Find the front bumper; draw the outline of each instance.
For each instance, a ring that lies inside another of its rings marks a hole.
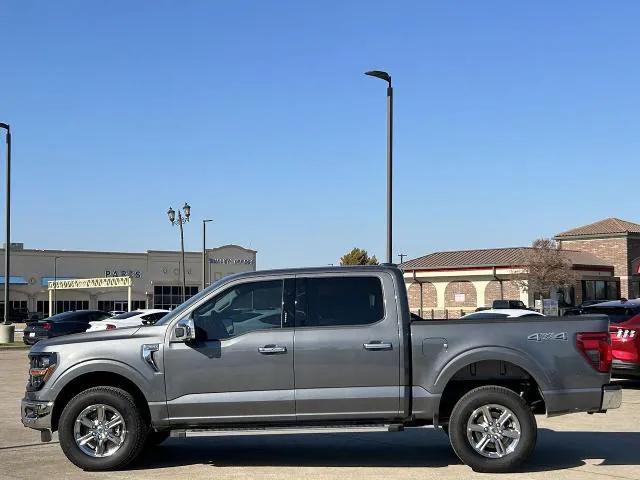
[[[24,426],[38,430],[51,430],[51,419],[54,402],[28,400],[24,399],[21,402],[21,419]]]
[[[602,392],[601,411],[603,411],[620,408],[622,401],[622,387],[619,385],[613,385],[609,384],[602,387]]]

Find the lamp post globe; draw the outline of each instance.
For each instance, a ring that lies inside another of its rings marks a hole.
[[[189,220],[190,214],[191,213],[190,210],[191,208],[186,201],[183,207],[184,214],[187,221]]]
[[[169,220],[172,224],[175,222],[175,211],[170,207],[167,213]]]

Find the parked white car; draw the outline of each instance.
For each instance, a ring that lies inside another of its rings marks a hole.
[[[110,330],[118,328],[124,328],[140,326],[144,324],[153,324],[169,312],[168,310],[160,309],[140,309],[129,312],[125,312],[106,319],[102,321],[89,322],[89,328],[85,331],[89,332],[106,330]]]
[[[540,312],[524,309],[488,309],[464,315],[463,319],[478,319],[478,320],[490,318],[517,318],[536,317],[545,316]]]

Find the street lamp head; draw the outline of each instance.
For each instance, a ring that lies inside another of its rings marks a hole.
[[[0,128],[3,128],[7,130],[7,131],[11,129],[10,128],[9,124],[4,123],[0,122]]]
[[[202,219],[203,223],[207,223],[212,221],[212,219],[203,219],[203,221]]]
[[[373,71],[369,71],[365,72],[365,76],[366,75],[374,77],[379,78],[386,81],[390,84],[391,84],[391,76],[386,72],[382,71],[372,70]]]
[[[167,213],[169,220],[172,224],[175,222],[175,211],[170,207]]]
[[[189,221],[191,211],[190,213],[190,211],[191,207],[185,202],[183,209],[186,220]]]

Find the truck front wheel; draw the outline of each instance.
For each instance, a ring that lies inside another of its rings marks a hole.
[[[500,386],[483,386],[470,391],[461,398],[454,407],[449,422],[449,436],[452,447],[458,457],[475,471],[479,472],[496,473],[509,472],[515,469],[529,458],[535,446],[537,435],[537,427],[534,415],[524,400],[513,391]]]
[[[148,428],[131,395],[123,389],[109,386],[100,386],[85,390],[71,399],[62,412],[59,423],[59,439],[62,450],[70,461],[82,469],[91,471],[119,469],[124,467],[138,456],[145,444]]]

